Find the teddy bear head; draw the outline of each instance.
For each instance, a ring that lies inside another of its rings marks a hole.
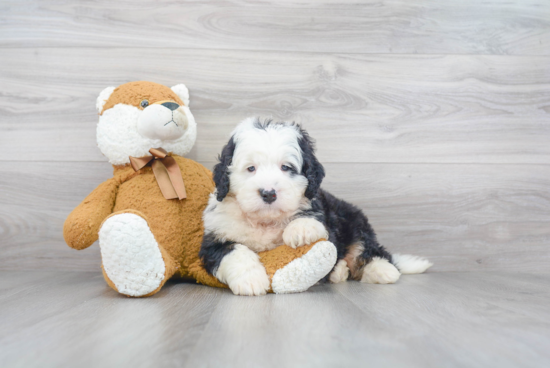
[[[189,93],[185,85],[179,84],[171,88],[152,82],[141,81],[127,83],[117,87],[107,87],[99,95],[96,106],[99,114],[99,121],[97,127],[97,143],[101,151],[113,165],[122,165],[130,163],[129,156],[140,157],[149,155],[149,149],[161,147],[167,151],[181,156],[187,154],[191,149],[196,139],[196,123],[189,109]]]

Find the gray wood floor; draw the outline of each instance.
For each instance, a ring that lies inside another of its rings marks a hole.
[[[0,367],[123,366],[254,367],[258,366],[525,367],[550,367],[550,143],[550,2],[545,0],[287,0],[254,2],[246,0],[136,1],[0,0]],[[210,168],[235,124],[252,114],[300,122],[318,142],[318,155],[328,171],[324,187],[366,211],[381,241],[390,251],[426,255],[436,264],[426,275],[404,277],[394,286],[351,284],[317,286],[305,294],[248,298],[234,297],[227,291],[174,282],[150,299],[126,299],[107,288],[100,274],[99,248],[95,245],[80,253],[65,246],[62,236],[62,223],[71,210],[97,185],[111,176],[113,171],[95,144],[95,98],[103,88],[135,80],[150,80],[169,85],[184,83],[190,88],[191,107],[198,124],[198,140],[189,156]]]
[[[258,297],[237,297],[227,291],[185,283],[171,283],[153,298],[131,299],[119,295],[107,287],[100,274],[87,272],[34,271],[28,272],[2,271],[0,277],[0,367],[154,367],[423,367],[548,367],[550,363],[550,274],[487,272],[465,273],[433,273],[403,277],[396,285],[369,285],[352,282],[335,285],[314,286],[308,293]]]

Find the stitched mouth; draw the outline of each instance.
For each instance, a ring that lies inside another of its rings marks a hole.
[[[165,124],[163,125],[165,126],[171,123],[173,123],[177,126],[179,127],[179,125],[175,122],[174,117],[173,110],[172,112],[172,119],[168,122]]]

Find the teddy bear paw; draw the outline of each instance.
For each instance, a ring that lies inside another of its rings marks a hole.
[[[277,270],[272,279],[272,286],[273,292],[278,294],[303,292],[308,289],[319,281],[329,273],[333,269],[337,259],[337,250],[334,244],[328,241],[320,241],[313,246],[306,254],[301,257],[294,260],[281,269]]]
[[[165,277],[165,266],[160,249],[145,219],[138,215],[130,213],[123,213],[109,217],[103,224],[99,232],[99,241],[103,267],[108,277],[114,284],[121,294],[137,297],[146,295],[158,289]]]

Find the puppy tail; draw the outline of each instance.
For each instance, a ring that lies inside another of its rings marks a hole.
[[[402,274],[419,274],[424,272],[434,264],[425,258],[420,257],[412,255],[392,254],[392,262],[396,267]]]

